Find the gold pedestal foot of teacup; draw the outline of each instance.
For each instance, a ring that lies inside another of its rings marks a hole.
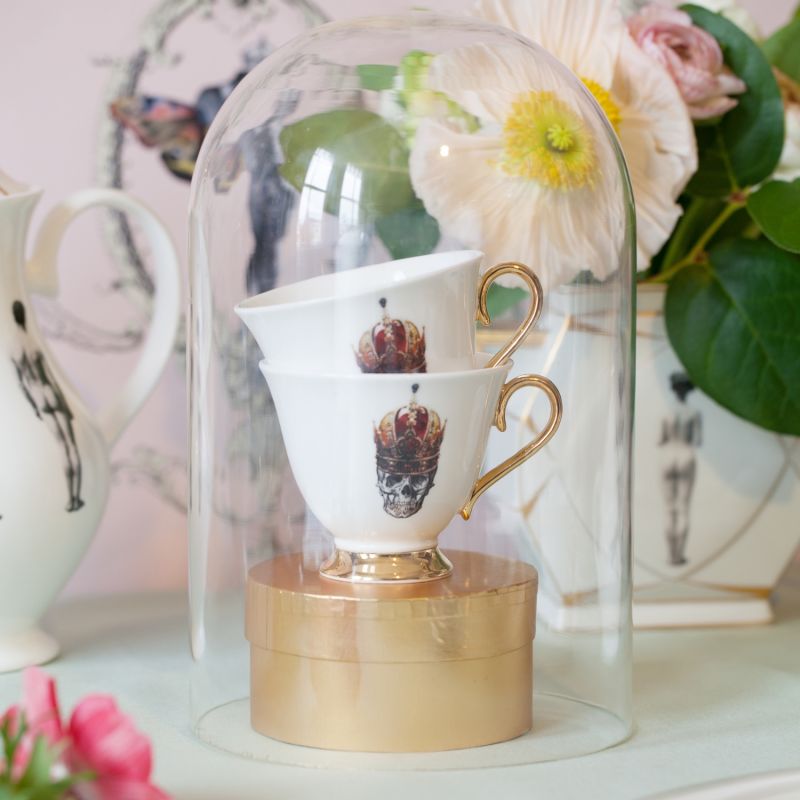
[[[331,556],[320,568],[320,572],[324,577],[336,580],[363,583],[404,583],[428,581],[444,578],[452,573],[452,564],[437,547],[417,551],[393,554],[379,554],[346,552],[338,549]]]

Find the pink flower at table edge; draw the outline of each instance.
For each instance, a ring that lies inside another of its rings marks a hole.
[[[169,796],[149,782],[152,766],[152,752],[149,740],[136,729],[129,717],[120,711],[114,699],[110,696],[95,694],[86,697],[77,704],[70,718],[68,729],[70,744],[66,753],[66,760],[73,771],[90,770],[96,774],[97,779],[80,787],[81,797],[102,800],[162,800]]]
[[[651,3],[628,19],[628,28],[633,38],[642,50],[665,67],[677,85],[693,119],[707,119],[722,115],[736,106],[738,101],[729,96],[743,93],[747,89],[746,84],[728,70],[725,65],[719,44],[713,36],[693,24],[690,16],[683,11]]]
[[[168,800],[169,795],[150,783],[152,755],[150,742],[119,709],[113,697],[96,694],[87,696],[77,704],[65,729],[61,719],[54,679],[38,668],[32,667],[23,672],[23,702],[20,708],[12,707],[5,715],[24,713],[29,728],[15,758],[15,771],[25,770],[36,736],[44,736],[50,745],[63,747],[63,760],[72,772],[91,771],[97,778],[78,785],[71,790],[74,795],[85,800]]]

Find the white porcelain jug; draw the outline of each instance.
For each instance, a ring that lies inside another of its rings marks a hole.
[[[87,190],[74,195],[51,210],[38,232],[31,260],[26,265],[25,246],[31,214],[42,193],[38,188],[21,185],[0,171],[0,443],[0,673],[51,660],[58,652],[58,643],[38,627],[39,619],[74,571],[93,537],[106,503],[109,485],[109,450],[153,388],[172,351],[180,313],[179,271],[175,250],[165,228],[147,208],[124,193],[114,190]],[[29,299],[28,290],[54,293],[57,287],[55,263],[61,238],[69,222],[86,209],[101,205],[110,206],[137,219],[151,244],[156,287],[152,321],[136,367],[113,403],[100,414],[92,416],[56,364],[39,330]]]

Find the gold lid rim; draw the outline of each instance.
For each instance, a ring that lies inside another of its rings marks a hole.
[[[296,569],[303,554],[295,553],[261,562],[250,569],[247,580],[248,601],[267,594],[261,601],[279,605],[281,614],[391,619],[410,616],[440,619],[463,615],[462,603],[468,602],[474,611],[528,603],[530,594],[536,595],[538,588],[538,573],[532,565],[482,553],[450,550],[448,562],[455,565],[452,574],[436,580],[412,582],[357,582],[333,580],[320,575],[317,567],[304,566],[302,570],[304,583],[302,590],[297,587],[299,580],[287,581],[285,573],[281,574],[284,560]],[[457,584],[458,578],[463,578],[465,560],[480,558],[482,567],[493,570],[493,574],[486,580],[494,585],[481,587],[472,585],[469,578]]]
[[[322,660],[364,662],[418,662],[491,657],[531,643],[535,634],[537,573],[531,565],[485,554],[456,551],[448,553],[455,567],[452,575],[440,580],[414,584],[358,584],[329,580],[319,575],[317,566],[303,565],[301,554],[272,559],[253,568],[248,578],[245,635],[253,647]],[[333,594],[323,595],[311,594],[322,587]]]

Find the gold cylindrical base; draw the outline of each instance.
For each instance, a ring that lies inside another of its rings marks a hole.
[[[251,652],[251,724],[256,731],[288,743],[327,749],[372,752],[426,752],[481,746],[514,738],[528,731],[532,723],[532,645],[493,657],[455,661],[407,663],[364,663],[313,659],[252,647]]]
[[[279,557],[253,567],[248,578],[246,633],[251,645],[251,719],[254,730],[288,743],[329,749],[380,752],[420,752],[471,747],[504,741],[526,733],[532,722],[532,662],[537,576],[531,565],[479,553],[452,552],[453,574],[440,580],[405,584],[364,584],[325,580],[314,564],[304,564],[301,554]]]

